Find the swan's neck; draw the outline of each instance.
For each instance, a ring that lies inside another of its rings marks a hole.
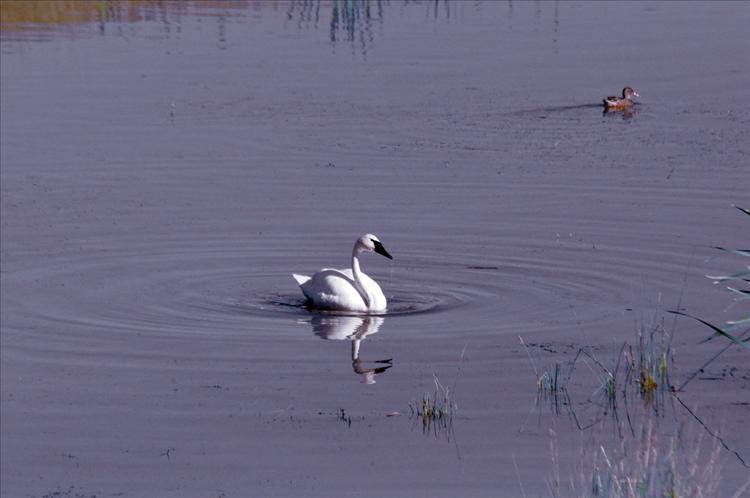
[[[362,274],[358,257],[360,253],[359,247],[356,244],[352,252],[352,272],[354,279],[356,288],[362,297],[364,301],[367,308],[370,308],[371,299],[363,283]]]

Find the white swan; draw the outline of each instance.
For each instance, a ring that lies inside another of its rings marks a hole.
[[[365,251],[375,252],[388,258],[393,259],[376,236],[371,234],[365,234],[355,242],[352,252],[352,268],[340,270],[327,268],[320,270],[311,277],[297,274],[293,274],[303,293],[311,303],[314,308],[325,310],[362,312],[381,312],[386,310],[387,301],[379,285],[371,278],[361,271],[358,256]]]

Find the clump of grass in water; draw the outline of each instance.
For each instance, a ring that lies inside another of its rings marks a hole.
[[[543,399],[557,396],[566,389],[561,373],[561,367],[559,362],[555,362],[554,367],[550,370],[546,370],[540,373],[536,371],[537,387],[537,397]]]
[[[521,343],[526,350],[533,367],[536,379],[537,396],[535,406],[539,407],[544,403],[548,404],[551,411],[558,416],[563,411],[562,406],[569,406],[569,397],[567,389],[567,385],[572,372],[568,371],[567,375],[564,374],[562,365],[556,361],[552,367],[546,370],[542,370],[538,369],[530,352],[529,348],[521,337],[519,337]]]
[[[453,416],[457,411],[458,407],[457,403],[453,400],[450,388],[442,385],[435,374],[433,375],[435,386],[433,393],[426,393],[421,400],[410,403],[411,417],[415,417],[421,419],[424,433],[428,433],[432,430],[436,435],[443,430],[449,432],[452,427]]]
[[[537,407],[544,403],[546,403],[554,414],[558,415],[563,412],[563,407],[569,407],[570,403],[567,387],[569,376],[563,375],[563,368],[559,362],[555,362],[554,366],[547,370],[541,371],[536,371],[537,385],[537,392],[536,403]]]
[[[671,336],[667,331],[662,320],[657,321],[656,316],[648,327],[643,326],[639,327],[634,348],[626,343],[623,347],[623,352],[625,363],[625,383],[631,387],[635,387],[645,405],[651,407],[657,412],[662,411],[667,394],[671,393],[675,390],[671,382],[672,372],[674,365],[674,351],[671,344]],[[623,396],[627,396],[627,391],[623,389]]]
[[[539,370],[522,338],[521,342],[526,348],[535,373],[537,393],[536,402],[538,408],[544,400],[556,416],[566,411],[581,430],[596,424],[609,414],[616,420],[623,408],[629,420],[629,410],[637,408],[636,401],[640,400],[640,404],[650,407],[657,413],[662,412],[667,394],[673,391],[670,380],[674,363],[671,338],[662,324],[654,318],[649,326],[641,325],[638,329],[637,337],[633,345],[625,340],[609,366],[600,360],[589,346],[580,347],[573,358],[564,363],[557,362],[548,370]],[[581,363],[586,365],[586,370],[593,374],[596,388],[589,400],[599,410],[593,421],[582,425],[571,401],[570,386]]]

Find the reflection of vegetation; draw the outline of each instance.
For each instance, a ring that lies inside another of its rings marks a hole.
[[[316,29],[328,27],[328,37],[333,44],[348,42],[353,52],[358,49],[364,56],[374,41],[373,24],[384,22],[386,8],[398,2],[389,0],[322,0],[248,1],[189,0],[179,1],[148,0],[3,0],[2,4],[0,29],[4,32],[52,32],[66,26],[90,24],[98,25],[100,33],[105,33],[109,23],[130,23],[158,21],[167,26],[180,23],[181,17],[189,15],[214,18],[219,25],[219,42],[223,45],[227,42],[226,23],[229,18],[247,18],[245,11],[253,9],[253,17],[261,16],[264,11],[282,12],[289,23],[293,23],[297,29]],[[403,6],[423,5],[429,18],[451,17],[450,0],[443,0],[412,4],[405,0]]]
[[[329,38],[334,45],[338,42],[343,41],[350,42],[353,51],[357,45],[362,54],[366,54],[368,46],[372,45],[374,38],[372,27],[373,22],[384,22],[384,10],[391,2],[387,0],[334,0],[330,2],[322,2],[323,6],[330,9]],[[287,11],[287,17],[290,21],[296,19],[298,28],[308,27],[318,28],[321,8],[321,0],[292,0]]]
[[[41,26],[57,26],[86,23],[121,22],[133,22],[145,20],[149,17],[149,12],[165,9],[165,3],[152,0],[132,0],[123,2],[80,0],[69,0],[65,1],[51,0],[14,0],[9,2],[3,0],[0,12],[0,24],[3,28],[20,29],[31,26],[37,28]]]
[[[365,33],[369,37],[368,41],[372,41],[372,35],[370,29],[370,23],[373,17],[373,10],[378,20],[382,22],[383,16],[383,4],[382,0],[376,0],[374,3],[366,0],[334,0],[331,13],[330,34],[330,38],[332,42],[336,42],[338,31],[344,31],[347,41],[354,41],[356,32],[358,32],[364,44],[364,39]]]
[[[49,31],[73,25],[98,24],[100,32],[104,32],[108,23],[131,23],[157,21],[165,25],[173,23],[179,24],[182,15],[206,16],[215,17],[221,29],[227,17],[239,17],[247,9],[259,10],[274,3],[201,0],[170,1],[156,0],[17,0],[8,1],[3,0],[0,12],[0,29],[5,32],[14,31]]]
[[[4,31],[51,31],[65,26],[89,24],[98,24],[100,32],[105,32],[108,23],[132,23],[158,20],[165,24],[178,23],[181,16],[190,15],[215,17],[221,30],[225,30],[226,17],[243,16],[242,11],[252,8],[258,13],[266,9],[276,10],[280,5],[285,6],[287,20],[296,20],[297,29],[310,28],[318,29],[321,17],[328,20],[330,42],[346,41],[352,43],[352,50],[357,45],[364,54],[373,41],[371,25],[374,21],[382,22],[384,18],[384,9],[391,3],[386,0],[291,0],[287,3],[263,2],[244,2],[197,0],[166,2],[158,0],[126,0],[118,1],[70,0],[66,1],[52,0],[3,0],[0,27]],[[220,33],[221,43],[226,42],[226,33]]]
[[[0,24],[3,28],[10,27],[22,27],[26,25],[59,25],[98,21],[100,6],[105,2],[95,2],[83,0],[72,0],[63,2],[54,0],[37,0],[33,1],[3,1],[0,11]]]

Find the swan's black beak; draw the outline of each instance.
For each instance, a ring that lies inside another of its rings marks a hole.
[[[388,258],[389,259],[393,259],[393,258],[387,251],[382,244],[378,241],[373,240],[374,246],[374,252],[375,252],[384,256]]]

